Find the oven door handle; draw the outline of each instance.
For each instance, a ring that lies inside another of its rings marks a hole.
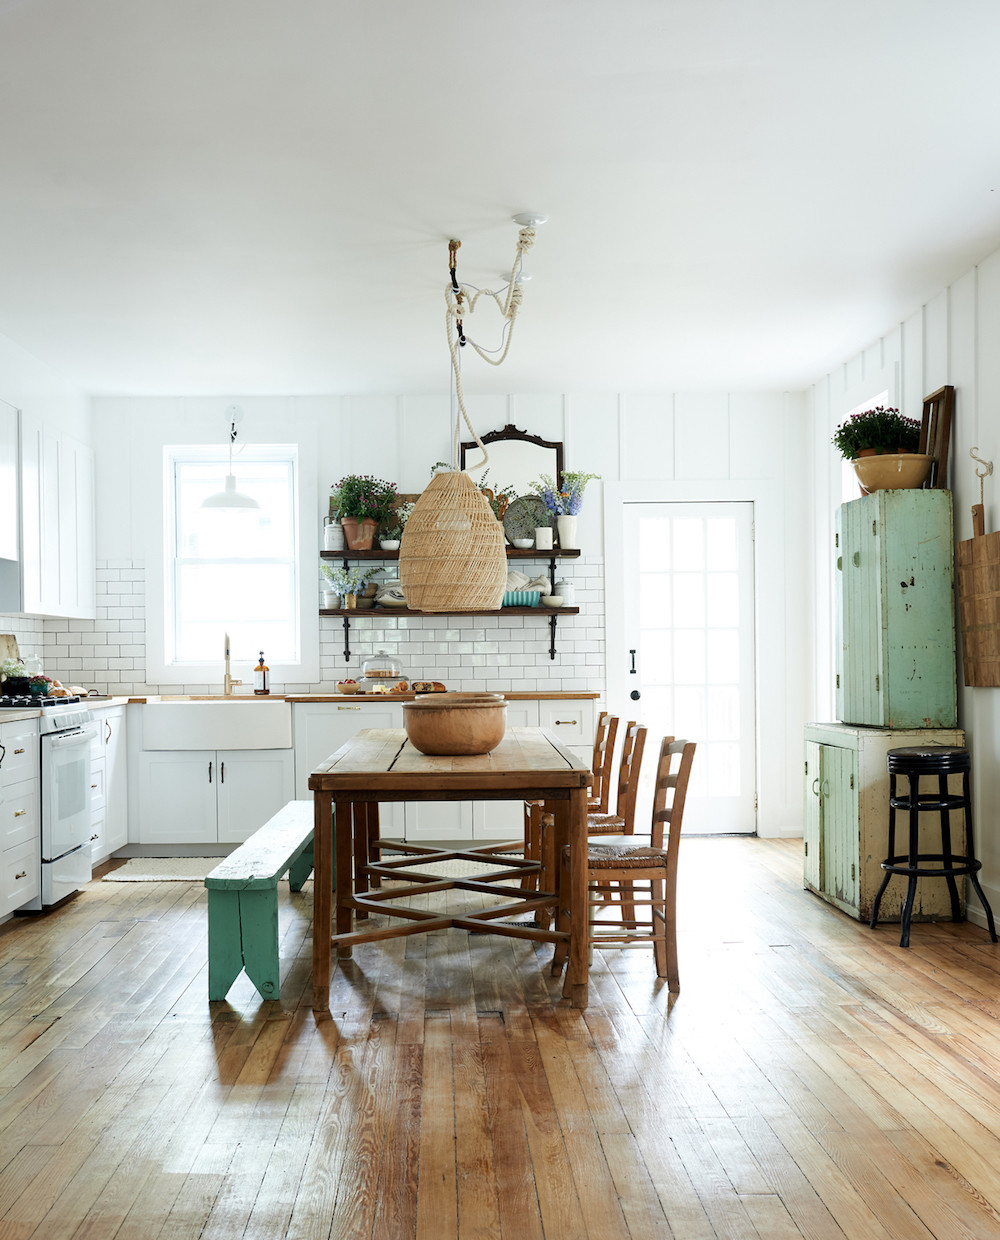
[[[44,738],[48,745],[54,748],[72,747],[82,744],[89,744],[91,739],[91,729],[79,728],[54,735],[50,734]]]

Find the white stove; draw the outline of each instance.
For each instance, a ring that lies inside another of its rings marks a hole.
[[[91,880],[90,824],[91,820],[91,743],[99,729],[80,698],[0,697],[0,722],[8,711],[38,709],[41,803],[41,894],[37,900],[25,906],[25,911],[36,911],[59,902]]]

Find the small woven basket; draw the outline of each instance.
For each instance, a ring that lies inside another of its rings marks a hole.
[[[409,609],[435,613],[499,610],[506,583],[507,569],[504,534],[488,502],[466,473],[455,471],[436,474],[414,506],[404,528],[399,554],[401,586]]]

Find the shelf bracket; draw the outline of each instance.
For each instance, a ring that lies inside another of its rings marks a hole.
[[[550,660],[555,660],[556,656],[556,639],[557,617],[554,612],[549,618],[549,622],[551,635],[549,653]]]
[[[343,618],[344,634],[344,653],[345,663],[349,663],[350,659],[349,632],[349,616],[345,614]]]

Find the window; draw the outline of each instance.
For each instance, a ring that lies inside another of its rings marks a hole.
[[[224,637],[228,632],[234,659],[255,659],[262,648],[270,664],[296,665],[302,661],[300,583],[298,579],[297,452],[293,445],[247,445],[232,462],[238,490],[258,501],[260,508],[226,509],[200,507],[207,497],[224,489],[229,454],[217,447],[165,447],[164,650],[166,666],[182,671],[188,666],[197,679],[197,665],[221,663]]]

